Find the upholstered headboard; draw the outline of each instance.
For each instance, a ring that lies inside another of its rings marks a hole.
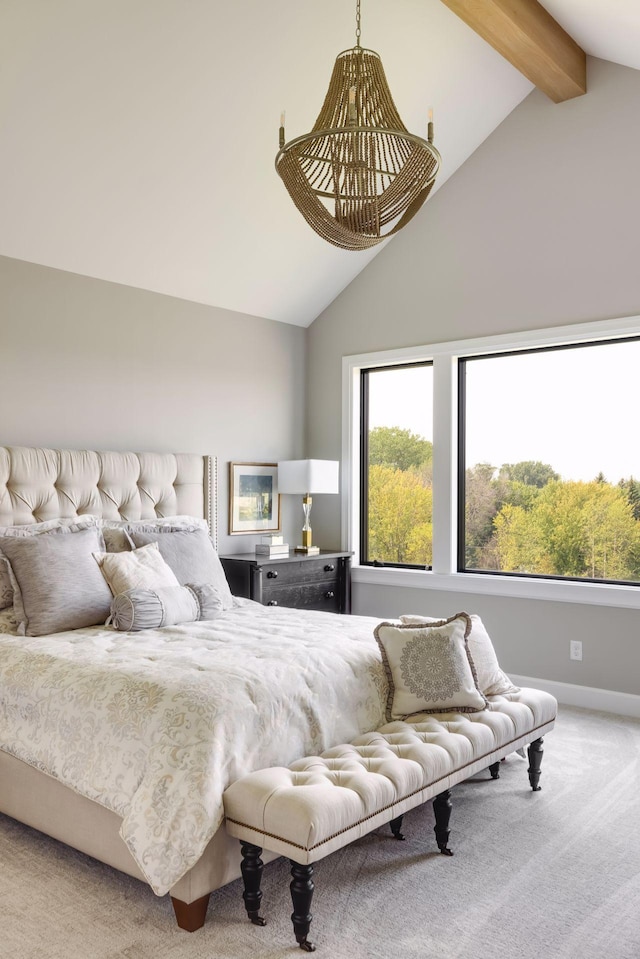
[[[80,451],[19,447],[0,447],[0,525],[18,525],[90,514],[113,520],[134,520],[179,515],[188,515],[207,518],[215,547],[217,547],[217,471],[215,458],[191,454]]]

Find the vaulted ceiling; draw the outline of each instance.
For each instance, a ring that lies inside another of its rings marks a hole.
[[[343,252],[319,239],[296,212],[274,169],[280,112],[286,110],[286,139],[309,131],[321,107],[336,54],[354,44],[355,0],[323,0],[322,4],[293,0],[108,0],[0,0],[0,254],[284,322],[307,326],[385,245],[364,253]],[[448,7],[475,5],[463,0],[362,0],[362,44],[380,52],[395,102],[408,130],[425,135],[428,107],[434,110],[435,142],[443,157],[440,187],[532,89],[534,85]],[[587,54],[640,69],[640,4],[635,0],[542,0],[542,5]],[[428,202],[418,216],[429,216]]]

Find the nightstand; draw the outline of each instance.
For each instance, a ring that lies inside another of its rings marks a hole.
[[[322,550],[319,554],[310,556],[292,551],[286,556],[269,558],[252,553],[234,554],[220,557],[232,594],[251,599],[266,605],[276,605],[344,613],[350,613],[350,579],[351,553]]]

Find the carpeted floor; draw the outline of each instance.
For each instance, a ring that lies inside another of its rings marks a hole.
[[[316,864],[312,938],[325,959],[601,959],[640,959],[640,721],[563,706],[556,729],[546,738],[540,793],[529,790],[525,761],[514,755],[502,764],[500,781],[493,782],[485,774],[454,788],[451,845],[456,855],[450,859],[435,852],[431,804],[405,816],[405,843],[391,839],[387,827]],[[253,927],[246,919],[238,881],[213,894],[205,927],[192,935],[177,929],[168,897],[157,899],[146,886],[0,815],[0,958],[5,959],[274,959],[301,956],[291,930],[288,865],[281,859],[266,866],[263,882],[266,928]]]

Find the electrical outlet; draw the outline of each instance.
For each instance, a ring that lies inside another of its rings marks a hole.
[[[577,640],[571,640],[570,643],[570,659],[577,661],[582,661],[582,642]]]

